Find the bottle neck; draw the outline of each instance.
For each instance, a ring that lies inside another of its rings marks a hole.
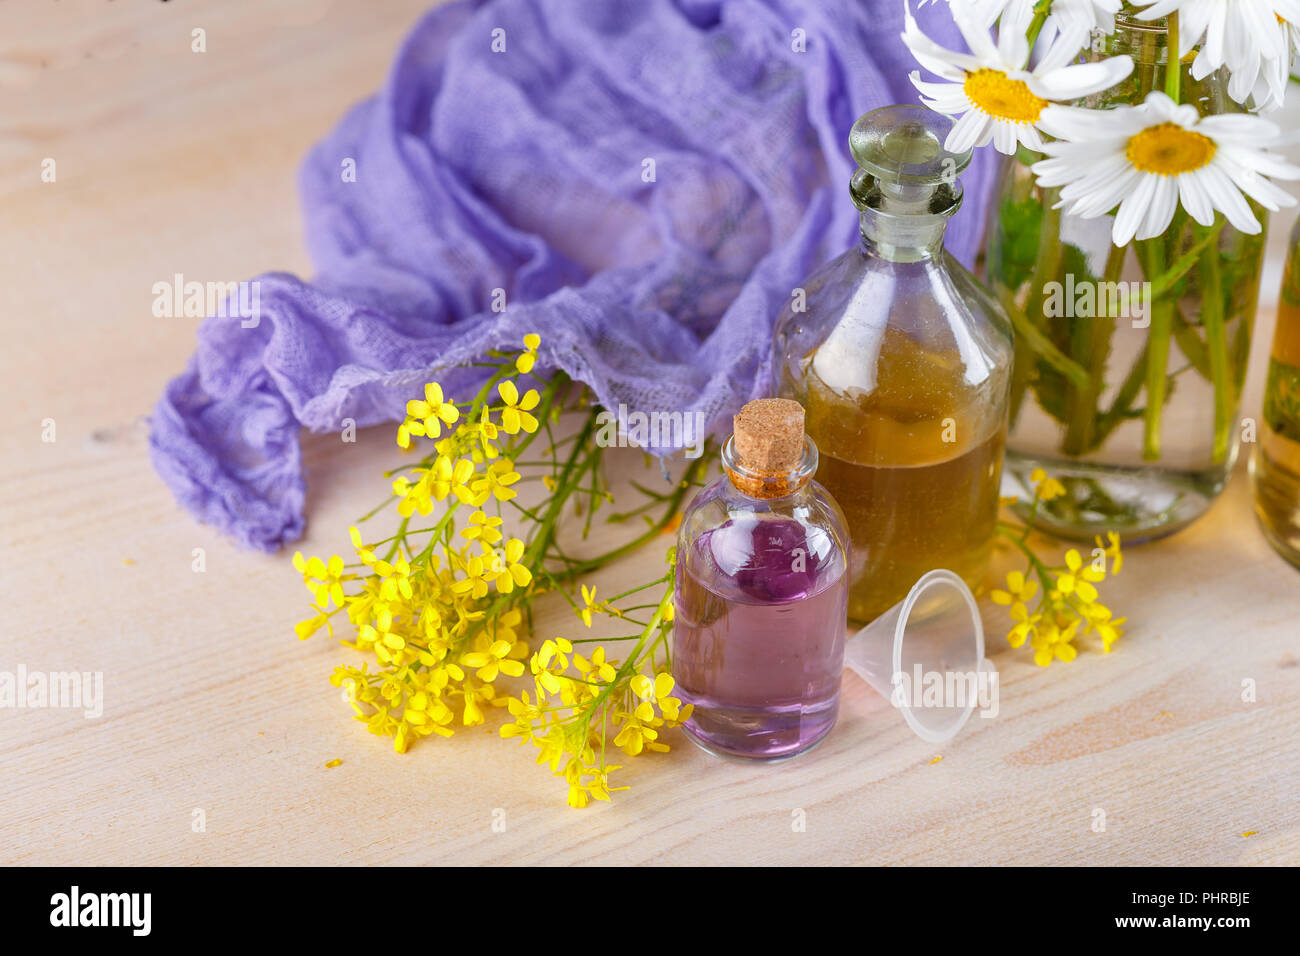
[[[938,257],[943,249],[943,238],[948,218],[934,216],[884,217],[871,210],[865,210],[860,215],[860,233],[864,248],[868,253],[889,261],[903,263],[923,261]]]
[[[936,259],[942,251],[944,234],[948,221],[960,206],[962,197],[960,186],[956,181],[935,185],[908,185],[884,183],[868,176],[856,175],[849,188],[860,213],[860,231],[865,251],[882,259],[903,263]]]
[[[778,472],[765,471],[753,468],[737,454],[734,435],[729,437],[722,451],[723,470],[734,489],[749,498],[769,500],[787,497],[796,493],[807,485],[817,470],[818,460],[817,449],[811,438],[805,436],[803,456],[798,464],[789,470]]]

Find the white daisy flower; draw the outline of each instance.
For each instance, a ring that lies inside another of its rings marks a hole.
[[[1136,15],[1143,20],[1160,19],[1177,12],[1179,21],[1179,57],[1186,57],[1199,43],[1201,47],[1192,66],[1192,76],[1199,80],[1225,65],[1229,71],[1229,96],[1242,103],[1253,93],[1266,61],[1275,61],[1287,55],[1285,32],[1278,29],[1280,21],[1300,22],[1300,0],[1130,0],[1134,5],[1146,8]]]
[[[1277,109],[1283,104],[1290,79],[1295,51],[1300,50],[1300,26],[1280,19],[1278,27],[1283,35],[1284,53],[1275,59],[1263,59],[1261,63],[1260,74],[1253,86],[1251,103],[1255,109],[1266,112]]]
[[[1151,92],[1143,104],[1098,111],[1053,105],[1044,111],[1039,127],[1058,140],[1044,145],[1049,158],[1032,165],[1040,187],[1063,187],[1058,205],[1083,218],[1096,218],[1118,208],[1111,235],[1116,246],[1161,235],[1168,227],[1179,204],[1202,226],[1212,225],[1218,209],[1238,231],[1257,234],[1262,229],[1244,196],[1249,196],[1270,210],[1296,204],[1289,194],[1265,178],[1300,179],[1300,170],[1264,148],[1280,134],[1276,125],[1247,113],[1201,117],[1194,106],[1176,104],[1164,92]]]
[[[1004,21],[995,45],[985,25],[963,4],[953,3],[953,17],[971,53],[948,51],[922,34],[908,6],[902,39],[921,66],[948,82],[923,82],[916,71],[910,77],[928,107],[957,119],[945,142],[945,149],[958,153],[993,142],[998,152],[1013,155],[1019,144],[1041,152],[1043,144],[1036,125],[1044,109],[1056,101],[1072,101],[1112,86],[1131,74],[1133,63],[1129,56],[1120,56],[1093,63],[1072,64],[1080,49],[1066,38],[1049,48],[1035,67],[1028,69],[1029,51],[1026,31]]]

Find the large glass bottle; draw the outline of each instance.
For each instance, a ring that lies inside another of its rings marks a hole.
[[[1000,306],[943,247],[944,228],[963,198],[957,176],[970,161],[970,153],[950,154],[942,146],[952,121],[921,107],[889,106],[863,115],[852,128],[849,148],[859,165],[849,189],[861,215],[861,243],[817,271],[792,297],[776,326],[776,391],[805,405],[808,432],[821,451],[817,478],[845,510],[851,541],[849,617],[867,622],[897,603],[922,574],[938,566],[954,570],[974,589],[982,583],[996,523],[1013,349],[1009,322]]]
[[[789,400],[765,399],[749,403],[735,419],[736,431],[723,448],[724,476],[702,491],[683,514],[677,549],[672,668],[678,695],[694,710],[683,726],[693,740],[711,752],[758,759],[774,759],[799,754],[824,738],[836,721],[846,633],[848,541],[841,510],[812,477],[817,467],[817,448],[804,436],[804,411]]]
[[[1279,554],[1300,568],[1300,224],[1298,220],[1293,232],[1282,285],[1265,389],[1263,420],[1251,465],[1256,513],[1266,536]]]

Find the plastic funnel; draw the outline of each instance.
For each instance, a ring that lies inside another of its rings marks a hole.
[[[997,671],[985,657],[982,623],[973,594],[959,576],[946,569],[934,569],[921,576],[903,600],[851,637],[846,644],[845,664],[898,707],[910,728],[921,738],[934,744],[954,738],[969,718],[977,703],[997,693]]]

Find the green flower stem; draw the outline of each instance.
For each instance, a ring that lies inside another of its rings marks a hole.
[[[1235,403],[1234,383],[1230,368],[1219,252],[1216,246],[1207,246],[1202,254],[1200,276],[1202,285],[1201,320],[1205,330],[1210,376],[1214,391],[1214,420],[1213,461],[1218,464],[1226,460],[1230,443],[1230,434],[1233,423]]]
[[[562,581],[587,573],[640,548],[662,534],[680,510],[686,494],[695,486],[695,478],[708,467],[712,456],[704,455],[692,462],[674,494],[668,500],[667,505],[659,520],[640,536],[595,558],[581,562],[557,575],[557,579]]]
[[[1146,403],[1144,418],[1143,458],[1152,461],[1159,460],[1161,453],[1161,430],[1164,404],[1168,393],[1167,369],[1172,331],[1174,304],[1169,294],[1155,298],[1151,305],[1150,325],[1148,329],[1146,365]],[[1171,235],[1177,235],[1177,231],[1172,230],[1164,236],[1138,242],[1139,249],[1146,251],[1146,275],[1154,281],[1164,270],[1164,250],[1162,242]]]
[[[1070,388],[1067,397],[1068,418],[1062,451],[1073,456],[1082,455],[1097,445],[1096,435],[1099,425],[1098,401],[1105,388],[1105,366],[1116,324],[1115,316],[1099,314],[1092,318],[1076,317],[1071,326],[1071,350],[1074,359],[1088,371],[1087,385]],[[1111,287],[1119,281],[1128,248],[1111,244],[1104,268],[1102,289]],[[1102,293],[1099,288],[1098,304]]]
[[[1057,279],[1061,265],[1063,250],[1059,237],[1060,233],[1061,210],[1055,206],[1059,198],[1059,191],[1055,189],[1046,189],[1042,197],[1044,212],[1039,234],[1040,240],[1033,273],[1030,282],[1030,294],[1024,313],[1035,324],[1039,322],[1043,314],[1043,305],[1047,294],[1045,288],[1048,282]]]
[[[571,494],[578,486],[583,476],[592,463],[593,456],[582,457],[584,446],[596,427],[596,414],[589,415],[561,471],[561,478],[542,517],[537,534],[530,543],[523,563],[532,566],[537,566],[542,556],[546,554],[555,535],[556,523]]]
[[[657,606],[655,612],[639,636],[639,641],[617,670],[614,677],[590,705],[584,727],[589,728],[591,718],[607,699],[614,688],[619,687],[633,675],[638,669],[643,650],[652,633],[658,631],[673,597],[673,591],[671,585],[671,575],[666,575],[661,580],[670,584]],[[660,632],[659,641],[664,636]],[[654,645],[649,650],[653,653]]]
[[[1033,17],[1027,30],[1028,47],[1031,51],[1035,44],[1052,6],[1052,0],[1038,0],[1033,9]],[[1004,27],[1000,23],[999,30]]]
[[[1166,59],[1165,92],[1176,103],[1180,102],[1180,91],[1181,67],[1179,53],[1180,46],[1179,33],[1179,15],[1177,11],[1173,11],[1168,16]]]
[[[997,530],[1019,550],[1023,553],[1029,562],[1031,568],[1037,576],[1045,592],[1052,590],[1055,586],[1055,577],[1051,570],[1033,551],[1019,533],[1021,530],[1020,526],[1006,522],[999,521],[996,526]]]

